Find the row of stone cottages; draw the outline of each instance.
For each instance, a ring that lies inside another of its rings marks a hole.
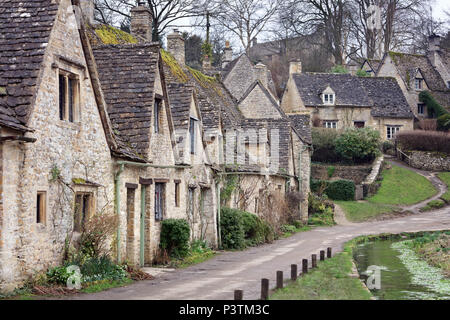
[[[219,242],[218,224],[220,208],[220,190],[232,176],[237,177],[239,185],[225,201],[227,206],[238,207],[257,214],[274,204],[272,195],[284,195],[287,190],[295,190],[307,194],[309,190],[310,136],[308,115],[287,116],[281,109],[272,89],[270,74],[263,64],[255,66],[248,60],[231,61],[231,48],[227,48],[221,80],[184,66],[184,41],[177,32],[167,38],[169,53],[161,50],[159,44],[150,42],[152,18],[147,8],[139,6],[132,10],[132,36],[106,26],[93,25],[93,1],[81,1],[82,19],[78,16],[71,0],[0,1],[0,290],[10,290],[37,272],[60,263],[66,242],[76,238],[88,217],[98,213],[115,213],[120,217],[115,249],[118,260],[140,265],[151,264],[157,253],[161,220],[168,218],[183,218],[190,222],[193,239],[204,239],[214,248]],[[113,45],[104,44],[104,31],[112,30],[116,40],[125,43]],[[307,198],[301,201],[301,219],[307,220]]]

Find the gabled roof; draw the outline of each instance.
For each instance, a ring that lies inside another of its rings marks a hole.
[[[147,44],[109,45],[94,47],[93,52],[98,68],[101,85],[108,108],[108,113],[112,123],[114,131],[123,141],[142,156],[148,157],[150,146],[150,129],[153,110],[153,98],[156,75],[159,71],[158,67],[159,53],[159,44]]]
[[[336,93],[335,102],[336,106],[372,107],[372,103],[368,97],[363,87],[359,81],[359,77],[355,77],[349,74],[317,73],[302,73],[300,74],[294,74],[293,77],[295,83],[298,91],[305,106],[319,106],[324,105],[321,95],[326,88],[329,87]]]
[[[245,100],[248,96],[255,88],[257,86],[262,90],[264,94],[267,98],[280,113],[282,113],[278,103],[273,96],[266,87],[262,84],[260,80],[256,80],[247,90],[239,100],[237,103],[239,104]]]
[[[381,60],[373,59],[365,59],[361,67],[362,67],[366,62],[375,74],[376,74],[380,66],[382,61]]]
[[[187,130],[189,127],[189,121],[191,104],[193,97],[193,87],[184,84],[176,83],[168,83],[167,86],[168,93],[172,115],[173,122],[176,129],[183,129]]]
[[[399,118],[413,118],[414,116],[408,103],[402,91],[397,82],[394,78],[380,77],[360,77],[359,79],[363,86],[366,90],[369,98],[373,101],[373,106],[371,110],[371,115],[374,117]]]
[[[310,115],[308,114],[289,114],[288,116],[293,126],[301,139],[308,144],[312,144],[311,128],[310,121]]]
[[[447,90],[446,86],[444,81],[440,75],[433,66],[427,56],[423,55],[400,53],[394,52],[390,52],[385,55],[384,60],[389,55],[398,70],[399,74],[407,86],[410,87],[413,76],[414,70],[420,69],[421,72],[430,90],[434,91],[436,90],[443,91]]]
[[[0,125],[22,131],[28,131],[27,124],[39,84],[40,72],[45,52],[58,10],[58,5],[50,0],[36,0],[32,1],[12,0],[0,0]]]

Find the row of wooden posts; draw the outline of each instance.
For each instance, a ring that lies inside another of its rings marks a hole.
[[[261,300],[268,300],[269,296],[269,279],[263,278],[261,281]],[[280,289],[283,288],[283,271],[276,271],[276,289]],[[298,275],[297,264],[291,264],[291,280],[296,282]],[[234,300],[243,300],[244,295],[243,290],[234,290]],[[302,273],[299,275],[308,273],[308,259],[302,259]],[[312,264],[312,268],[317,268],[317,255],[312,253],[311,260]],[[319,255],[320,261],[325,261],[325,251],[321,250]],[[331,258],[332,254],[332,248],[328,247],[326,252],[327,258]]]

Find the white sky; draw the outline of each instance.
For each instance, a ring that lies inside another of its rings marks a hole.
[[[448,17],[445,15],[444,10],[448,12],[450,12],[450,1],[446,0],[435,0],[436,3],[435,4],[433,7],[433,14],[436,18],[441,19],[445,19],[447,20],[447,24],[449,24]]]

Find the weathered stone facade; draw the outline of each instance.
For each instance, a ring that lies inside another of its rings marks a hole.
[[[315,163],[311,164],[311,177],[315,179],[324,180],[337,180],[341,179],[350,180],[357,184],[361,184],[366,178],[370,173],[372,169],[372,165],[345,166],[336,165],[326,165]],[[333,174],[330,178],[328,174],[328,170],[330,166],[334,168]]]

